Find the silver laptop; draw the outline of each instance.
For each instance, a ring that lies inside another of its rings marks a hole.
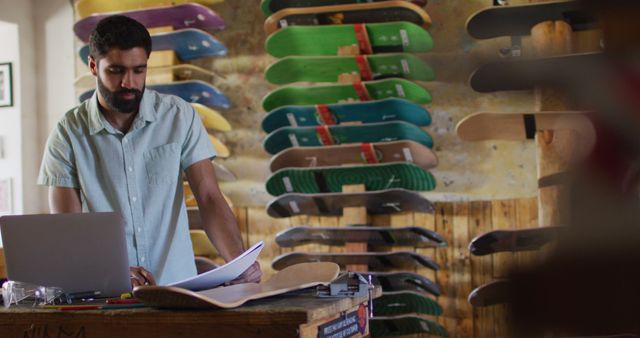
[[[4,247],[8,280],[33,283],[39,285],[60,287],[66,292],[100,291],[102,296],[112,297],[131,290],[123,217],[116,213],[84,213],[82,214],[54,214],[7,216],[0,217],[0,230]]]

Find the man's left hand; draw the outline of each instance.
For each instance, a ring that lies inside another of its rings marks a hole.
[[[262,273],[261,269],[260,264],[256,261],[241,275],[235,279],[225,283],[224,285],[227,286],[236,284],[247,283],[258,283],[261,281]]]

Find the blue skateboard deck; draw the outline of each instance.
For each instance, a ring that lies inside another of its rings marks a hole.
[[[324,107],[318,106],[283,106],[272,111],[262,120],[262,127],[265,132],[269,133],[281,127],[303,127],[332,124],[340,124],[348,122],[377,123],[375,122],[403,121],[420,126],[427,126],[431,124],[431,117],[429,112],[422,107],[407,100],[395,98],[388,98],[382,100],[339,104],[331,104]]]
[[[152,36],[152,50],[157,51],[174,50],[178,58],[184,61],[188,61],[206,57],[226,56],[227,52],[227,48],[219,41],[210,34],[202,30],[191,28],[171,32],[154,34]],[[85,45],[79,49],[79,56],[84,63],[88,65],[89,46]]]
[[[147,88],[166,94],[175,95],[191,103],[198,103],[213,108],[229,108],[231,105],[229,100],[221,91],[209,84],[202,81],[194,80],[188,81],[181,81],[164,84],[147,85]],[[91,97],[94,93],[94,89],[87,91],[80,95],[79,100],[81,102]]]
[[[431,148],[433,145],[433,140],[429,134],[416,126],[405,122],[397,121],[389,122],[355,125],[328,126],[316,127],[284,127],[277,130],[267,136],[264,142],[264,147],[267,152],[273,155],[281,151],[291,147],[304,147],[336,144],[357,143],[368,143],[383,142],[399,140],[411,140],[419,143]]]

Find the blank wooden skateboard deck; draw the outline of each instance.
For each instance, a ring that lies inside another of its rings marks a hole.
[[[527,4],[502,6],[495,6],[481,10],[472,15],[467,21],[466,25],[468,33],[473,37],[477,39],[487,39],[502,36],[521,36],[530,35],[531,29],[537,24],[546,21],[564,21],[570,24],[573,31],[587,30],[596,28],[596,18],[592,15],[582,8],[582,4],[578,1],[550,1],[550,2]]]
[[[362,80],[367,81],[395,77],[416,81],[430,81],[435,79],[434,72],[428,64],[412,54],[402,53],[404,54],[389,54],[362,56],[289,56],[279,60],[269,66],[265,73],[265,78],[272,84],[288,84],[296,82],[338,82],[341,74],[358,74]]]
[[[354,193],[335,193],[305,194],[291,193],[282,195],[269,202],[267,209],[268,215],[275,218],[288,217],[299,215],[328,216],[341,216],[344,207],[365,207],[368,213],[373,215],[380,214],[391,214],[401,212],[419,212],[430,213],[434,211],[433,204],[427,199],[415,192],[403,189],[387,189],[389,190]]]
[[[424,292],[429,293],[435,296],[440,296],[441,291],[438,285],[429,279],[425,277],[412,272],[366,272],[364,273],[365,278],[372,277],[372,281],[373,283],[382,287],[383,292],[400,291],[407,291]]]
[[[376,316],[369,321],[371,335],[375,337],[396,336],[400,336],[416,334],[427,334],[442,337],[448,337],[448,333],[446,329],[437,323],[420,316],[413,314],[412,315],[390,316]]]
[[[475,307],[484,307],[507,303],[509,302],[510,284],[509,280],[496,280],[480,286],[473,290],[468,297],[468,302]]]
[[[216,75],[215,73],[197,66],[189,64],[178,64],[175,65],[152,67],[147,68],[147,85],[158,83],[155,78],[162,78],[165,82],[167,77],[175,81],[196,80],[200,80],[206,82],[212,82]],[[92,89],[96,87],[96,77],[89,73],[87,73],[75,79],[74,84],[77,88],[81,88]]]
[[[344,165],[349,164],[364,164],[369,162],[365,153],[365,149],[368,151],[372,149],[378,163],[407,162],[416,164],[425,170],[429,170],[437,166],[438,161],[434,152],[429,148],[417,142],[407,140],[403,141],[382,142],[369,144],[349,144],[328,146],[308,147],[292,147],[280,152],[272,157],[270,163],[270,170],[274,172],[284,168],[290,168],[294,167],[301,168]]]
[[[290,8],[279,11],[268,17],[265,21],[264,26],[265,32],[269,35],[281,28],[291,26],[302,25],[306,26],[313,25],[335,25],[363,23],[372,23],[402,21],[410,22],[421,26],[427,30],[431,25],[431,19],[427,13],[421,8],[409,2],[395,0],[373,3],[350,4],[344,5],[310,7],[302,8]]]
[[[316,0],[312,1],[306,0],[261,0],[261,8],[264,14],[268,16],[280,10],[288,8],[315,7],[313,6],[328,6],[348,4],[385,1],[386,0],[369,0],[365,1],[359,0]],[[411,0],[411,2],[419,6],[424,6],[428,2],[425,0]]]
[[[524,113],[494,113],[486,112],[474,113],[462,119],[456,126],[456,133],[463,141],[476,141],[495,140],[516,141],[533,140],[537,131],[550,130],[565,130],[569,129],[577,131],[586,138],[595,140],[595,130],[589,119],[584,115],[585,111],[563,111],[559,112],[547,111],[542,112]]]
[[[346,166],[282,169],[271,175],[266,181],[266,189],[269,194],[276,196],[293,192],[306,193],[341,192],[343,185],[364,184],[367,191],[400,188],[421,191],[434,190],[436,183],[432,174],[413,164],[400,162],[400,163],[362,165],[358,166]]]
[[[603,53],[583,53],[533,59],[515,58],[487,63],[475,70],[471,75],[469,81],[471,88],[478,92],[485,93],[498,91],[521,90],[531,90],[536,86],[551,86],[560,84],[569,80],[559,74],[566,74],[566,69],[575,69],[580,66],[583,69],[590,69],[604,61]]]
[[[99,21],[108,16],[117,14],[129,17],[139,22],[148,28],[165,27],[169,26],[176,30],[188,28],[195,28],[210,31],[222,30],[225,26],[223,18],[209,8],[197,3],[186,3],[173,6],[147,8],[121,12],[114,12],[102,14],[95,14],[84,18],[76,22],[73,28],[76,35],[80,40],[86,43],[88,42],[90,34],[95,28]]]
[[[545,245],[557,238],[562,230],[560,226],[547,226],[538,228],[511,230],[496,230],[485,233],[473,239],[469,245],[469,250],[473,255],[480,256],[501,252],[512,252],[538,250]]]
[[[310,262],[333,262],[340,265],[341,269],[345,269],[347,265],[367,265],[370,270],[381,271],[386,271],[398,269],[405,270],[414,269],[420,267],[426,267],[436,271],[440,267],[433,261],[421,255],[407,251],[398,251],[396,252],[340,253],[312,253],[294,252],[283,254],[273,259],[272,266],[275,270],[281,270],[289,266],[301,263]]]
[[[381,23],[365,24],[361,26],[355,25],[307,26],[292,26],[281,29],[268,37],[265,45],[268,53],[276,57],[283,57],[291,55],[308,56],[337,56],[339,47],[348,46],[358,46],[356,30],[360,27],[367,33],[372,50],[361,48],[360,54],[399,53],[399,52],[422,53],[430,51],[433,47],[433,41],[429,33],[420,26],[407,22],[392,22],[388,23]]]
[[[390,316],[417,313],[436,316],[440,316],[442,313],[442,307],[433,299],[421,293],[410,291],[399,291],[395,292],[384,292],[381,297],[379,297],[373,300],[373,305],[375,316]]]
[[[184,61],[189,61],[207,57],[215,57],[227,55],[227,49],[223,44],[210,34],[202,30],[191,28],[176,31],[152,34],[152,51],[163,51],[170,50],[174,51],[177,57]],[[89,45],[85,45],[79,49],[79,56],[84,63],[88,65]]]
[[[298,127],[352,123],[374,123],[379,122],[402,121],[421,126],[431,125],[431,115],[425,108],[407,100],[396,98],[388,98],[380,100],[361,102],[332,104],[315,106],[286,106],[278,108],[268,113],[262,121],[262,128],[268,133],[282,127]]]
[[[166,308],[189,308],[193,309],[216,308],[231,308],[238,307],[249,301],[273,296],[320,285],[327,285],[339,275],[339,267],[335,264],[328,262],[320,262],[318,263],[305,263],[291,266],[273,275],[269,280],[259,283],[246,283],[195,292],[183,288],[160,286],[142,286],[134,288],[133,294],[135,298],[150,306]]]
[[[286,149],[293,147],[302,147],[357,143],[371,143],[404,140],[409,140],[417,142],[429,148],[433,147],[433,140],[427,132],[415,125],[400,121],[393,121],[391,122],[374,123],[355,125],[337,125],[317,127],[285,127],[278,129],[267,136],[264,141],[264,147],[267,152],[271,154],[276,154]]]
[[[368,81],[351,84],[339,84],[308,86],[286,86],[276,89],[265,96],[262,102],[263,109],[268,112],[280,107],[291,105],[307,105],[341,103],[377,100],[393,97],[406,99],[415,103],[424,104],[431,102],[431,96],[428,91],[421,86],[417,84],[404,79],[394,78],[374,81]]]
[[[277,234],[275,240],[278,245],[282,247],[293,247],[308,244],[318,244],[336,246],[343,246],[350,242],[366,243],[370,246],[374,247],[387,246],[410,246],[423,248],[436,247],[443,247],[447,245],[446,241],[438,234],[433,231],[418,227],[405,227],[399,228],[381,227],[361,226],[339,227],[320,227],[300,226],[287,229]]]
[[[166,6],[170,6],[192,2],[196,2],[206,6],[221,2],[222,0],[152,0],[122,0],[114,1],[92,0],[77,0],[74,5],[75,13],[81,18],[83,18],[93,14],[100,13],[124,11],[153,7]]]

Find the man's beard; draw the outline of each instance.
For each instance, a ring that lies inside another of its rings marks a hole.
[[[142,91],[135,89],[123,89],[116,91],[111,91],[105,87],[99,76],[97,80],[99,94],[100,93],[109,107],[106,107],[111,110],[122,113],[134,113],[138,111],[139,107],[145,87],[143,86]],[[134,98],[130,99],[124,99],[124,94],[134,93]]]

